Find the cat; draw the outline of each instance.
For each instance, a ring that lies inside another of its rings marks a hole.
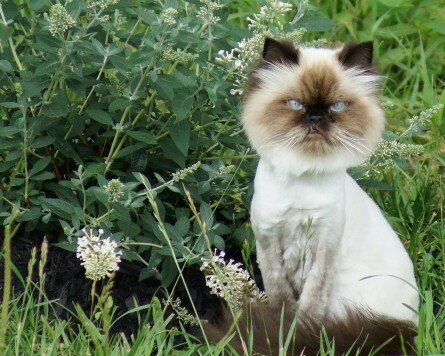
[[[350,43],[338,48],[295,48],[292,43],[266,38],[261,63],[251,74],[244,95],[242,122],[250,142],[260,157],[254,184],[254,195],[251,208],[251,221],[256,241],[257,258],[269,303],[260,320],[253,320],[258,324],[253,350],[272,350],[269,337],[266,345],[260,329],[264,326],[277,337],[277,333],[281,304],[286,304],[285,328],[289,328],[294,315],[301,315],[301,327],[297,328],[297,351],[307,354],[315,353],[319,346],[319,333],[323,325],[329,337],[334,338],[337,352],[346,352],[356,340],[355,347],[370,350],[392,337],[385,349],[386,352],[401,352],[400,335],[411,340],[418,321],[419,298],[413,265],[403,245],[375,203],[346,172],[348,168],[361,164],[369,157],[381,137],[385,121],[384,113],[379,104],[379,89],[380,77],[373,68],[373,42]],[[211,335],[218,339],[225,333],[231,322],[230,315],[226,313],[224,322],[209,327]],[[259,308],[254,306],[253,319]]]

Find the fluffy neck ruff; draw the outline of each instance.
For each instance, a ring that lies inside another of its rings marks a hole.
[[[334,152],[320,156],[308,156],[298,151],[276,147],[277,148],[257,149],[261,159],[276,170],[281,175],[297,177],[303,175],[329,175],[341,172],[345,172],[348,167],[356,166],[362,163],[366,160],[367,156],[358,156],[345,150]]]

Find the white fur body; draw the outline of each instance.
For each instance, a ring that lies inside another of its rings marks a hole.
[[[377,206],[344,170],[317,174],[305,173],[298,175],[281,170],[261,159],[255,179],[255,190],[251,213],[252,225],[257,241],[258,260],[267,294],[272,300],[284,298],[298,302],[297,307],[323,316],[341,316],[346,305],[367,309],[373,312],[418,323],[417,313],[419,301],[412,263],[403,245]]]

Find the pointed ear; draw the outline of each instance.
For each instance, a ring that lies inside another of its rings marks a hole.
[[[266,38],[265,41],[262,55],[263,59],[266,63],[274,63],[272,62],[285,63],[298,64],[298,51],[291,42],[285,41],[277,41],[270,38]]]
[[[366,42],[358,43],[349,43],[345,45],[338,55],[339,61],[346,67],[350,68],[354,67],[358,67],[364,69],[369,69],[372,67],[373,51],[373,43],[370,41]]]

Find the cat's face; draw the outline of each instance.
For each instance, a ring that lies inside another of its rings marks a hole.
[[[295,48],[289,43],[266,39],[263,54],[263,62],[252,74],[245,95],[243,109],[243,123],[250,141],[256,150],[271,163],[295,171],[330,171],[349,167],[363,162],[369,155],[381,136],[384,124],[384,115],[379,105],[378,90],[378,77],[371,69],[372,43],[351,44],[338,49]]]

